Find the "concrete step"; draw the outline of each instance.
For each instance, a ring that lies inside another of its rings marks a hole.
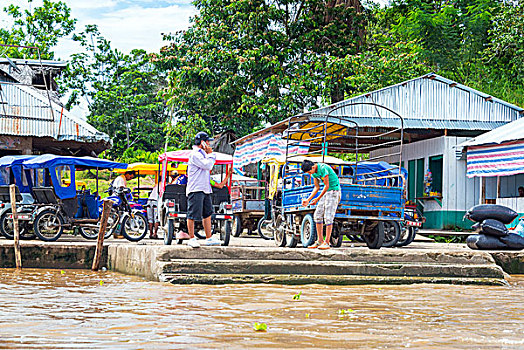
[[[353,276],[439,277],[468,278],[497,278],[504,279],[504,271],[495,264],[446,264],[407,262],[383,263],[370,263],[354,261],[329,261],[257,260],[178,259],[167,262],[158,262],[159,273],[163,275],[174,274],[184,274],[201,275],[210,274],[219,275],[223,274],[230,275],[288,275]]]
[[[337,261],[395,263],[423,263],[469,265],[494,264],[495,260],[489,253],[481,251],[465,250],[396,249],[385,248],[378,250],[371,250],[365,247],[344,248],[332,249],[325,251],[300,248],[277,248],[245,247],[201,247],[197,249],[192,249],[186,246],[173,245],[159,248],[156,255],[158,260],[166,262],[174,260],[189,259],[201,260],[205,259],[218,260],[250,260],[255,261],[259,260],[312,261]]]
[[[388,285],[395,284],[399,285],[404,284],[430,283],[443,284],[470,285],[488,285],[509,286],[508,282],[503,279],[497,278],[484,278],[486,277],[472,278],[440,277],[428,277],[420,276],[416,277],[398,276],[368,276],[334,275],[268,275],[264,274],[254,275],[228,274],[171,274],[168,273],[160,275],[160,281],[176,284],[237,284],[254,283],[258,284],[262,283],[284,285],[302,285],[313,284],[336,285],[365,285],[363,284],[378,285],[383,284]]]

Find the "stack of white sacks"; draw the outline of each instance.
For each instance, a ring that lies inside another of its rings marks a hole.
[[[519,215],[513,210],[501,205],[486,204],[472,207],[464,217],[470,220],[476,222],[472,227],[478,233],[467,237],[466,243],[471,249],[494,250],[519,250],[524,249],[524,216],[519,222],[518,226],[512,232],[505,226],[510,223]]]

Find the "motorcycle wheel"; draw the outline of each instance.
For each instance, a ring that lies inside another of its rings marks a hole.
[[[164,237],[164,245],[171,245],[174,235],[174,222],[171,218],[169,221],[168,219],[168,225],[167,232],[165,232]]]
[[[223,223],[223,225],[220,225],[220,229],[219,233],[220,237],[219,238],[222,243],[220,244],[223,246],[228,246],[230,241],[231,234],[232,228],[232,222],[228,220]]]
[[[408,245],[413,242],[417,232],[418,232],[418,228],[410,226],[404,226],[402,232],[401,236],[396,245],[398,247],[403,247]]]
[[[271,220],[270,220],[262,218],[258,221],[257,229],[259,236],[266,240],[273,240],[274,238],[274,230],[268,230],[267,227],[271,222]]]
[[[0,234],[6,238],[11,240],[14,239],[13,220],[8,220],[8,215],[11,214],[11,210],[5,210],[0,217]],[[32,232],[30,232],[28,223],[24,221],[19,222],[19,231],[20,239],[33,239],[37,236]]]
[[[239,237],[243,231],[242,222],[242,218],[238,215],[234,215],[233,224],[233,236],[235,237]]]
[[[138,212],[134,214],[134,218],[130,216],[125,216],[121,223],[122,227],[122,235],[128,240],[133,242],[137,242],[141,240],[146,236],[148,228],[147,220],[144,214]]]
[[[50,242],[56,241],[60,237],[63,232],[63,227],[64,221],[61,215],[56,213],[54,210],[44,210],[36,216],[34,223],[34,230],[37,237],[43,241]]]
[[[275,244],[279,247],[285,247],[287,242],[286,235],[286,233],[283,227],[282,228],[283,223],[283,219],[282,215],[278,215],[274,223],[273,223]]]

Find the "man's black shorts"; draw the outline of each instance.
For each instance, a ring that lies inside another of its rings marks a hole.
[[[211,198],[211,194],[206,194],[201,191],[199,192],[191,192],[188,196],[188,207],[187,218],[199,221],[205,218],[209,217],[213,214],[213,210]]]

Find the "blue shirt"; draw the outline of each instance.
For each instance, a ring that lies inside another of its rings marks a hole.
[[[177,177],[173,183],[177,185],[186,185],[188,181],[187,178],[188,177],[184,174],[181,174],[181,175]]]
[[[212,190],[210,182],[210,173],[216,161],[216,154],[212,153],[208,154],[197,146],[193,146],[193,149],[189,156],[187,172],[188,181],[186,189],[186,194],[194,192],[203,192],[207,194],[211,194]]]

